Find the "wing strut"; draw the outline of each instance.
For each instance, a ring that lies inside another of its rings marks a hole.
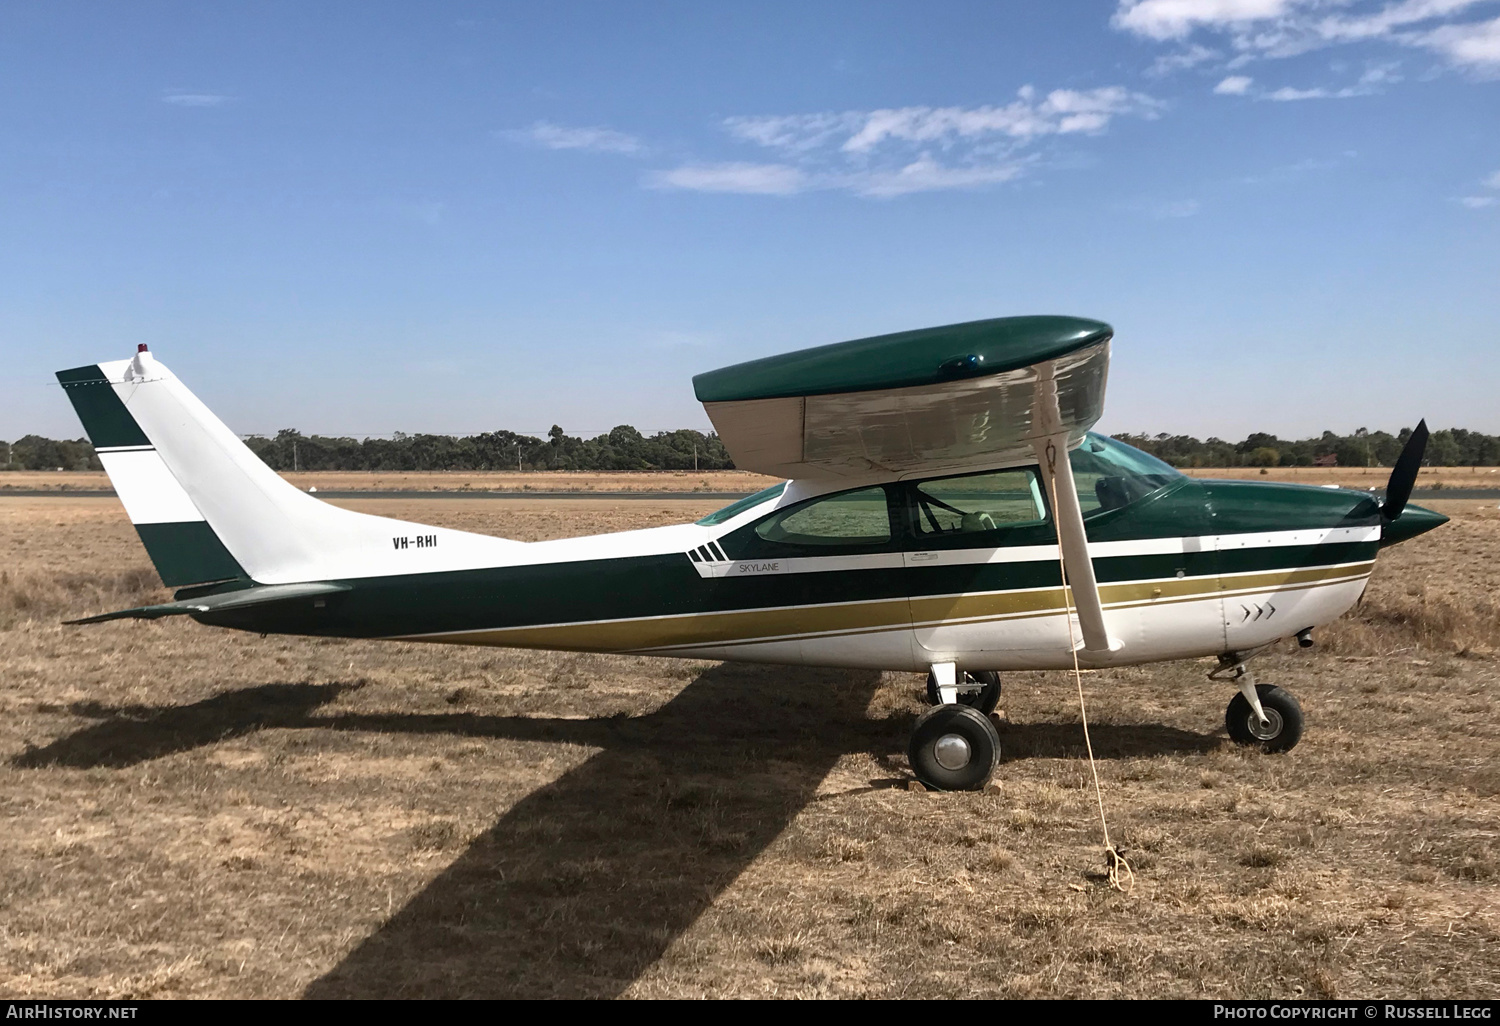
[[[1077,612],[1086,654],[1103,655],[1122,649],[1122,642],[1109,636],[1104,621],[1102,603],[1088,547],[1082,512],[1068,456],[1069,434],[1060,410],[1054,360],[1037,365],[1038,376],[1034,388],[1033,422],[1040,430],[1033,443],[1047,490],[1052,497],[1067,585],[1071,585],[1073,604]]]

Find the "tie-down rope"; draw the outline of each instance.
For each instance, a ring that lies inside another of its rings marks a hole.
[[[1053,442],[1047,442],[1046,453],[1059,556],[1059,562],[1074,674],[1078,692],[1082,725],[1094,786],[1103,835],[1109,883],[1115,889],[1128,894],[1132,891],[1135,881],[1133,871],[1121,853],[1111,844],[1096,761],[1092,748],[1088,725],[1085,699],[1073,625],[1072,587],[1068,576],[1061,537],[1060,515],[1058,509],[1056,465],[1057,451]]]

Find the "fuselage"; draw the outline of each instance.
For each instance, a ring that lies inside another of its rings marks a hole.
[[[316,600],[196,615],[201,622],[252,631],[911,670],[949,661],[964,669],[1040,669],[1070,666],[1080,641],[1061,573],[1050,498],[1040,487],[1035,467],[1023,467],[844,487],[795,481],[694,524],[506,547],[479,566],[338,579],[348,589]],[[1410,505],[1396,522],[1383,524],[1377,500],[1361,492],[1284,484],[1190,479],[1115,441],[1093,435],[1074,459],[1092,559],[1114,653],[1079,653],[1085,666],[1122,665],[1244,651],[1334,620],[1360,599],[1381,545],[1437,526],[1447,518]]]

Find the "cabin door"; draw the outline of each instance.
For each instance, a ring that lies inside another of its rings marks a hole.
[[[927,662],[955,660],[968,669],[987,669],[985,653],[1066,648],[1066,623],[1058,616],[1046,616],[1059,575],[1056,546],[1036,467],[1025,467],[905,483],[907,528],[904,558],[915,641]]]

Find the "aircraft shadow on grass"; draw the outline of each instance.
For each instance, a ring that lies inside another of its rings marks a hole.
[[[602,750],[514,805],[401,910],[307,990],[308,997],[605,997],[619,994],[639,978],[797,816],[841,755],[866,750],[894,771],[909,717],[874,720],[863,714],[880,678],[871,672],[724,664],[705,671],[655,713],[583,720],[465,714],[366,714],[323,711],[353,684],[271,684],[246,688],[182,707],[72,705],[69,711],[101,722],[12,758],[15,767],[124,767],[265,729],[312,728],[576,743]],[[1096,754],[1105,758],[1202,751],[1218,746],[1217,738],[1155,725],[1096,725],[1092,729]],[[1075,757],[1083,751],[1076,723],[1006,727],[1003,735],[1007,758]],[[875,787],[902,784],[899,780],[871,781]]]

